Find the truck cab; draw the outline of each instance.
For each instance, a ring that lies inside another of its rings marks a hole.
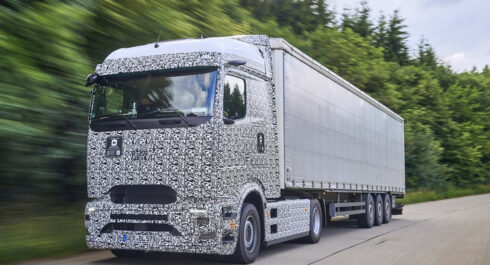
[[[87,244],[91,248],[201,253],[230,255],[235,252],[241,207],[245,201],[253,201],[261,211],[261,220],[266,198],[277,198],[281,195],[277,154],[274,95],[271,79],[270,50],[267,36],[238,36],[221,38],[178,40],[116,50],[101,63],[89,80],[94,83],[90,108],[87,163],[88,195],[91,200],[86,207]]]

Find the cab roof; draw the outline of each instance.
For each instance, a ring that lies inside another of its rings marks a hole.
[[[168,54],[184,53],[203,52],[211,52],[226,53],[239,56],[259,63],[263,62],[263,58],[257,46],[237,39],[233,37],[213,37],[215,38],[195,39],[186,39],[167,41],[155,43],[127,48],[123,48],[116,50],[110,54],[105,60],[109,60],[140,57]]]

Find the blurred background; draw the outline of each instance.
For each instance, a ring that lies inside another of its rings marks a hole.
[[[490,192],[490,68],[484,65],[464,72],[441,60],[436,49],[423,37],[414,48],[407,44],[410,31],[402,12],[396,9],[382,13],[373,11],[368,2],[356,2],[352,9],[339,9],[338,1],[320,0],[188,0],[65,1],[59,0],[25,1],[4,0],[0,7],[0,236],[0,264],[34,258],[55,257],[85,251],[83,211],[86,200],[86,157],[87,117],[91,89],[83,86],[86,76],[112,51],[119,48],[155,42],[160,32],[160,40],[220,36],[240,34],[264,34],[285,39],[378,100],[405,118],[407,202],[412,202]]]

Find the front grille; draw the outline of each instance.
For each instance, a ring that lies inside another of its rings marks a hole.
[[[110,195],[112,203],[125,204],[169,204],[174,203],[177,199],[177,195],[176,191],[169,187],[164,185],[121,185],[113,187],[110,191]]]

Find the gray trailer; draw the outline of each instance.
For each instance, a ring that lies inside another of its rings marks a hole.
[[[273,38],[271,41],[276,98],[278,106],[278,124],[280,169],[283,188],[331,189],[336,190],[390,192],[403,193],[405,188],[403,118],[312,59],[282,39]]]
[[[298,238],[315,244],[319,241],[323,229],[331,217],[348,215],[358,220],[359,226],[367,228],[389,222],[396,197],[402,197],[405,191],[403,118],[283,40],[260,35],[170,41],[117,50],[109,55],[87,79],[87,85],[94,85],[90,110],[87,164],[88,195],[91,200],[86,207],[87,244],[90,248],[111,249],[115,255],[121,256],[142,254],[147,251],[182,252],[228,255],[240,263],[252,263],[262,247]]]

